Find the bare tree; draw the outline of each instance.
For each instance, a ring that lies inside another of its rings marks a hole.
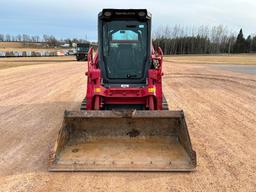
[[[22,35],[22,40],[23,42],[27,42],[31,41],[31,39],[29,35],[25,34]]]
[[[11,37],[11,41],[14,41],[12,42],[17,41],[16,36],[12,35]]]
[[[37,34],[37,36],[35,36],[36,42],[40,42],[40,38]]]
[[[18,42],[22,41],[22,36],[20,34],[16,36],[17,41],[20,41]]]
[[[2,34],[0,34],[0,41],[4,41],[4,35]]]
[[[207,26],[201,26],[197,28],[193,26],[194,27],[182,27],[178,25],[173,27],[167,26],[162,26],[157,29],[154,33],[153,37],[154,41],[153,42],[154,46],[159,46],[163,48],[164,54],[192,54],[225,53],[233,53],[236,40],[235,35],[228,30],[227,27],[221,25],[210,28]],[[254,38],[251,36],[246,39],[247,48],[246,52],[252,52],[256,46],[256,37]]]
[[[48,35],[44,34],[43,37],[43,41],[46,42],[48,41],[49,37]]]
[[[11,40],[11,36],[8,34],[5,35],[5,40],[8,42],[12,41]]]

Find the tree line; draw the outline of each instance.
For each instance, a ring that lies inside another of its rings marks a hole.
[[[209,28],[211,27],[205,26],[201,26],[197,28],[193,27],[194,28],[176,26],[172,27],[166,26],[161,27],[156,30],[153,35],[153,45],[156,47],[160,46],[165,54],[201,54],[240,53],[256,53],[256,35],[249,35],[245,38],[242,28],[237,35],[230,31],[225,27],[220,25]],[[57,47],[64,44],[68,44],[71,48],[73,43],[82,43],[88,41],[85,39],[68,38],[66,39],[59,39],[52,35],[35,36],[26,34],[13,35],[7,34],[0,34],[0,42],[14,42],[33,43],[44,43],[48,47]]]
[[[63,39],[59,39],[52,35],[44,35],[41,37],[37,35],[36,36],[25,34],[12,35],[8,34],[0,34],[0,42],[14,42],[33,43],[44,43],[49,47],[55,47],[59,46],[63,44],[69,44],[70,47],[72,47],[72,44],[75,43],[83,43],[88,41],[85,39],[69,38]]]
[[[202,26],[198,28],[187,28],[176,26],[172,28],[167,26],[159,28],[154,32],[153,37],[153,43],[154,47],[160,46],[166,55],[171,54],[203,54],[238,53],[256,53],[256,35],[249,35],[245,39],[242,28],[237,35],[231,32],[225,27],[220,25],[210,28],[207,26]]]

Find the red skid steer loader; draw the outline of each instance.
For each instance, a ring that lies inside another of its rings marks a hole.
[[[64,120],[55,145],[50,154],[49,163],[49,171],[193,171],[196,166],[196,154],[192,147],[183,111],[170,111],[162,92],[162,75],[163,54],[161,49],[154,51],[151,40],[151,14],[145,9],[103,9],[98,16],[98,50],[93,58],[93,48],[88,51],[87,94],[81,105],[81,111],[65,111]]]

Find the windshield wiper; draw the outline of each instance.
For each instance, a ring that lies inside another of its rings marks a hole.
[[[136,74],[130,75],[132,74],[127,74],[127,78],[129,79],[133,78],[136,78],[138,76]]]
[[[134,25],[126,25],[127,28],[136,28],[138,26]]]

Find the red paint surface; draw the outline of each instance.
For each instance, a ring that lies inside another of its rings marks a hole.
[[[147,81],[149,83],[142,88],[138,87],[139,88],[106,88],[101,85],[101,71],[98,66],[98,51],[93,58],[93,48],[90,48],[88,54],[88,70],[86,73],[88,79],[87,83],[86,106],[86,110],[98,110],[102,109],[105,104],[119,105],[122,104],[143,104],[146,109],[153,110],[162,110],[162,80],[163,72],[162,74],[163,54],[161,48],[158,48],[157,53],[153,50],[152,51],[151,59],[157,61],[158,65],[156,69],[152,69],[148,70],[148,74]],[[156,90],[153,92],[149,92],[148,89],[153,88]],[[94,91],[96,90],[100,90],[99,92]]]

